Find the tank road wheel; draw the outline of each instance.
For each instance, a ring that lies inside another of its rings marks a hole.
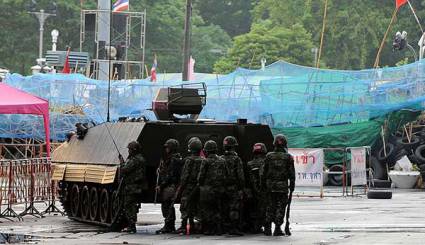
[[[86,220],[89,218],[90,210],[90,201],[89,203],[90,195],[89,190],[87,185],[85,185],[82,190],[81,193],[81,214],[82,218]]]
[[[76,184],[75,183],[72,187],[71,191],[70,206],[71,210],[71,214],[73,217],[77,217],[79,212],[80,202],[80,190],[78,185]]]
[[[114,218],[116,218],[117,215],[120,211],[120,199],[117,191],[115,191],[112,193],[111,210],[111,216],[112,222]]]
[[[90,198],[89,202],[90,210],[90,219],[93,221],[95,221],[98,215],[99,205],[99,198],[98,191],[96,187],[92,187],[90,191]]]
[[[109,193],[106,189],[102,189],[100,196],[99,207],[99,211],[100,221],[103,223],[107,223],[107,222],[109,215],[109,207],[110,207],[109,203],[110,199],[109,197]]]

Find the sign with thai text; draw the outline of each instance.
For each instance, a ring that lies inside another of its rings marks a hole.
[[[321,187],[323,184],[323,175],[324,157],[324,153],[323,149],[289,149],[289,153],[293,156],[294,160],[296,177],[296,186],[302,186],[315,187],[313,186]]]
[[[366,171],[366,152],[365,148],[351,148],[351,184],[352,186],[361,185],[365,185],[367,184]]]

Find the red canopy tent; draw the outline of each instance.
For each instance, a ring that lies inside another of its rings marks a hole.
[[[32,95],[18,89],[12,87],[4,83],[0,83],[0,114],[24,114],[41,115],[43,116],[46,140],[47,156],[50,156],[50,143],[49,120],[49,102],[43,99]]]

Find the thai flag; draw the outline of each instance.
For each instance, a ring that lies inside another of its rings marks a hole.
[[[112,7],[113,12],[115,12],[128,11],[129,9],[129,0],[117,0],[113,5],[113,9]]]
[[[157,69],[157,58],[155,54],[154,62],[153,65],[151,69],[151,79],[150,77],[151,82],[156,82],[157,80],[156,67]]]

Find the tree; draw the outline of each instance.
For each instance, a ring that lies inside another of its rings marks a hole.
[[[261,67],[261,59],[265,58],[269,64],[281,60],[302,65],[312,65],[313,61],[313,57],[311,51],[313,44],[311,40],[311,36],[300,24],[296,24],[288,28],[277,26],[271,28],[271,22],[262,22],[264,23],[254,25],[249,33],[236,37],[233,45],[230,49],[226,57],[217,62],[214,68],[215,72],[222,73],[230,72],[239,67],[249,68],[253,69]]]
[[[193,43],[192,52],[193,56],[196,60],[196,71],[200,71],[205,73],[209,73],[213,72],[213,68],[215,63],[219,60],[223,53],[224,55],[230,47],[232,43],[232,41],[228,34],[218,26],[212,25],[207,26],[193,27],[192,45]]]
[[[218,25],[232,37],[249,32],[251,26],[252,20],[251,12],[255,4],[259,0],[204,0],[195,2],[195,7],[199,12],[200,15],[204,20],[207,25],[213,24],[214,25]]]

